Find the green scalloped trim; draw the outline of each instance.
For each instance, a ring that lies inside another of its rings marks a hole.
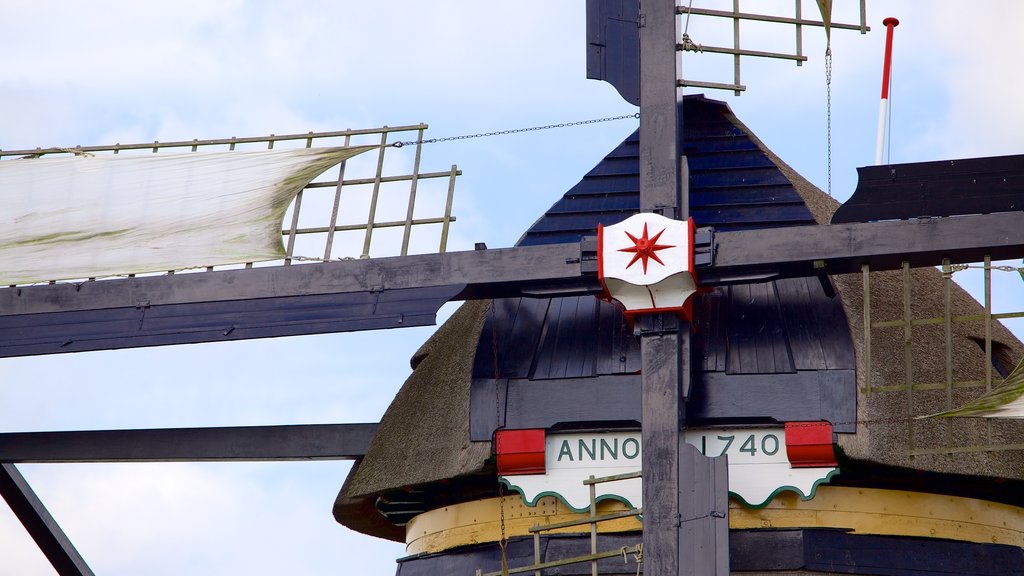
[[[797,493],[803,501],[811,500],[815,496],[818,486],[829,482],[831,478],[841,472],[838,467],[833,469],[823,478],[819,479],[814,482],[810,490],[810,494],[805,494],[802,490],[797,487],[788,485],[782,486],[773,491],[764,501],[759,504],[752,504],[748,502],[741,496],[733,492],[729,492],[730,496],[735,497],[743,506],[753,509],[761,509],[765,507],[780,493],[786,491],[791,491]]]
[[[528,500],[522,489],[508,481],[505,477],[499,477],[499,481],[506,485],[510,489],[518,493],[523,500],[526,506],[535,507],[540,499],[545,496],[552,496],[556,498],[568,508],[575,513],[583,513],[589,511],[589,506],[582,508],[576,508],[569,504],[563,496],[557,493],[550,491],[544,491],[539,493],[532,501]],[[618,501],[630,508],[636,508],[628,499],[615,495],[603,495],[596,498],[597,503],[607,500],[613,500]]]
[[[832,477],[842,472],[837,466],[828,472],[826,476],[814,482],[810,490],[810,494],[806,494],[798,487],[787,485],[782,486],[773,491],[761,504],[751,504],[737,493],[730,491],[729,495],[733,497],[746,507],[752,509],[761,509],[765,507],[779,494],[786,491],[796,492],[804,502],[813,499],[819,485],[828,483]],[[583,513],[589,511],[589,507],[576,508],[569,504],[563,496],[551,491],[540,492],[532,501],[527,499],[522,488],[511,483],[504,477],[499,477],[499,481],[506,485],[509,489],[519,494],[526,506],[535,507],[540,499],[545,496],[553,496],[575,513]],[[631,508],[636,508],[628,499],[614,495],[604,495],[597,497],[596,502],[601,502],[605,500],[616,500]]]

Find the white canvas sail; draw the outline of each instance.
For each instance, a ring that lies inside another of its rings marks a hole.
[[[284,257],[280,223],[291,201],[301,189],[327,168],[372,147],[355,147],[134,155],[107,155],[8,160],[0,163],[0,286],[55,280],[78,279],[280,259]]]

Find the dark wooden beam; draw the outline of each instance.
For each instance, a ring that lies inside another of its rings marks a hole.
[[[643,463],[644,523],[643,540],[645,573],[672,576],[690,573],[681,569],[679,517],[680,500],[679,455],[680,422],[684,414],[684,388],[689,386],[689,326],[672,314],[649,314],[637,318],[636,330],[640,338],[642,383],[641,387]],[[655,212],[670,218],[685,220],[688,216],[688,200],[687,181],[681,177],[681,153],[680,92],[677,84],[680,62],[675,50],[678,37],[675,0],[640,0],[640,99],[639,158],[640,208],[642,212]]]
[[[525,290],[557,286],[568,289],[579,280],[581,269],[581,248],[579,244],[552,245],[326,262],[322,263],[117,279],[87,282],[0,288],[0,313],[10,315],[125,308],[232,301],[250,301],[275,298],[320,296],[361,292],[383,293],[406,289],[458,287],[451,298],[462,299],[518,294]]]
[[[0,357],[5,357],[364,330],[430,325],[436,322],[436,311],[449,300],[512,295],[599,291],[595,277],[581,275],[581,244],[492,250],[238,270],[208,272],[0,289]]]
[[[60,576],[90,576],[94,574],[77,550],[31,488],[14,464],[0,462],[0,494]]]
[[[1001,213],[865,223],[840,224],[725,232],[715,234],[715,254],[713,266],[701,271],[701,283],[718,284],[752,278],[801,277],[815,275],[815,261],[824,262],[826,270],[831,274],[859,272],[862,264],[869,264],[872,271],[899,269],[905,260],[915,267],[940,265],[945,257],[953,263],[981,262],[987,254],[994,260],[1021,258],[1024,254],[1024,212]]]
[[[0,357],[4,357],[428,325],[435,323],[436,310],[447,301],[520,295],[546,297],[599,292],[592,241],[578,243],[238,270],[7,288],[0,289]],[[820,274],[819,261],[829,274],[859,272],[865,262],[874,270],[898,269],[904,259],[914,266],[940,265],[945,257],[956,263],[1024,257],[1024,211],[922,219],[720,232],[714,234],[714,261],[698,271],[703,286]]]
[[[259,461],[320,460],[351,460],[364,456],[378,427],[377,423],[339,424],[153,429],[0,433],[0,463],[86,463],[111,462]]]

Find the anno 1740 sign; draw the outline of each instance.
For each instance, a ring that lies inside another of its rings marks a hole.
[[[499,439],[499,472],[508,487],[520,493],[527,505],[534,505],[541,496],[554,495],[575,511],[581,512],[589,508],[589,487],[582,482],[591,477],[604,477],[641,470],[642,454],[640,431],[618,432],[546,433],[542,430],[511,430],[501,432],[504,438]],[[779,491],[792,490],[806,499],[812,498],[817,485],[826,481],[839,470],[829,456],[808,461],[802,456],[806,447],[798,438],[805,430],[791,427],[787,428],[702,429],[686,431],[686,441],[708,456],[728,456],[730,494],[752,507],[765,506]],[[633,507],[642,507],[642,482],[640,477],[598,484],[597,500],[614,499]],[[826,450],[831,454],[831,429],[826,423],[813,423],[805,426],[828,427]]]

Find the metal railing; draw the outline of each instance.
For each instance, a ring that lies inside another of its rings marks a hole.
[[[534,563],[530,565],[500,570],[494,572],[484,573],[479,568],[476,572],[476,576],[503,576],[533,572],[535,576],[542,576],[542,571],[551,568],[575,564],[590,563],[592,576],[598,576],[598,560],[620,557],[626,562],[631,554],[636,561],[638,575],[642,561],[642,542],[632,546],[624,546],[618,549],[598,552],[597,525],[602,522],[642,516],[642,508],[633,508],[623,511],[597,515],[596,488],[598,484],[641,477],[641,471],[602,477],[591,476],[582,483],[588,486],[590,498],[589,517],[580,519],[542,525],[537,524],[528,529],[533,536],[534,554]],[[591,554],[542,562],[541,553],[541,533],[550,531],[584,525],[590,525]]]
[[[779,59],[795,61],[799,67],[808,59],[803,50],[803,30],[804,26],[824,27],[825,23],[820,20],[804,19],[802,13],[802,0],[795,0],[794,17],[787,17],[741,12],[738,0],[734,0],[732,11],[694,8],[690,5],[677,6],[676,15],[686,15],[687,21],[680,41],[677,45],[677,51],[724,54],[733,56],[733,83],[725,83],[678,79],[678,86],[726,90],[732,90],[738,97],[747,87],[741,84],[740,63],[743,56]],[[795,28],[795,53],[748,50],[741,47],[741,36],[740,25],[741,21],[751,21],[790,25]],[[690,15],[696,16],[724,18],[732,19],[733,47],[708,46],[694,42],[688,35]],[[860,1],[860,22],[856,24],[830,23],[830,29],[856,30],[863,34],[870,30],[866,23],[865,0]]]
[[[260,265],[289,265],[303,261],[325,261],[334,258],[369,258],[375,231],[401,229],[401,237],[385,255],[407,255],[413,242],[413,229],[436,228],[437,251],[444,253],[447,248],[450,226],[456,219],[452,214],[455,180],[462,173],[454,164],[446,171],[421,172],[422,145],[427,124],[416,125],[386,126],[378,128],[246,137],[123,144],[7,150],[0,150],[0,158],[75,155],[138,153],[169,151],[209,152],[281,148],[372,146],[377,149],[375,161],[371,161],[369,152],[341,162],[336,172],[328,171],[316,178],[298,193],[286,213],[281,233],[285,238],[285,258]],[[433,207],[433,215],[418,215],[426,197]],[[403,214],[380,210],[381,205],[404,207]],[[415,135],[415,147],[394,144]],[[347,246],[339,250],[339,238],[346,234]],[[315,208],[303,211],[303,202]],[[351,219],[355,214],[364,214],[365,218]],[[315,240],[323,243],[314,252]],[[412,170],[393,168],[410,165]],[[351,209],[345,208],[346,200],[350,201]]]
[[[993,320],[1024,318],[1024,311],[993,312],[992,283],[992,270],[1017,271],[1024,280],[1024,269],[993,265],[990,257],[986,256],[980,265],[955,265],[946,260],[942,265],[942,315],[924,318],[914,318],[911,267],[909,262],[903,262],[901,279],[902,313],[901,318],[878,321],[873,319],[871,270],[867,264],[862,266],[863,322],[864,394],[903,393],[906,410],[908,450],[910,456],[1015,450],[1024,450],[1024,444],[993,442],[991,419],[986,419],[986,443],[963,445],[956,442],[954,431],[954,418],[945,418],[945,437],[943,446],[922,448],[916,444],[916,427],[923,423],[915,418],[915,394],[919,392],[946,390],[946,409],[954,409],[954,389],[983,389],[986,394],[1001,383],[993,376],[995,348]],[[954,378],[953,325],[959,323],[979,323],[984,324],[984,338],[977,341],[983,352],[984,378],[979,380],[959,380]],[[944,340],[941,352],[944,361],[945,379],[940,382],[919,382],[915,374],[914,337],[915,327],[943,326]],[[873,380],[873,332],[902,330],[903,362],[903,383],[878,385]],[[981,314],[953,314],[952,286],[954,273],[980,267],[983,273],[984,308]]]

